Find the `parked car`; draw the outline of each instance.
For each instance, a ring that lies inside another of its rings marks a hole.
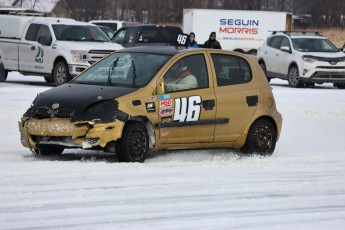
[[[111,42],[109,38],[94,24],[76,21],[72,19],[48,17],[20,16],[8,15],[0,15],[0,61],[3,65],[3,69],[0,75],[0,82],[6,81],[9,72],[13,71],[17,71],[24,75],[43,76],[46,82],[58,85],[63,84],[67,82],[91,65],[105,56],[115,51],[123,48],[121,45]]]
[[[332,42],[318,33],[308,34],[304,33],[294,34],[279,32],[275,32],[267,38],[263,45],[259,50],[257,54],[257,58],[260,65],[266,74],[269,81],[272,78],[278,78],[288,80],[290,87],[301,87],[305,85],[310,85],[326,83],[334,83],[334,86],[340,88],[345,88],[345,54],[339,50]]]
[[[43,155],[60,154],[67,148],[97,149],[116,153],[119,161],[130,162],[143,162],[150,150],[182,148],[239,148],[245,153],[255,153],[268,156],[273,153],[280,134],[282,123],[282,116],[277,110],[271,88],[257,62],[253,57],[238,53],[222,50],[196,49],[182,50],[175,47],[154,47],[136,47],[124,49],[114,53],[95,64],[68,83],[48,90],[38,95],[21,119],[19,126],[21,137],[21,143],[35,153]]]
[[[153,25],[139,25],[125,26],[119,29],[115,34],[112,39],[113,42],[120,44],[125,47],[142,46],[155,46],[159,45],[172,46],[176,45],[176,39],[178,35],[183,33],[180,27],[176,26]]]

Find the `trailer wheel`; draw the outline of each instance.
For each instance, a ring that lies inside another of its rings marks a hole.
[[[5,70],[3,65],[4,64],[0,63],[0,82],[5,82],[7,78],[8,73],[9,72]]]
[[[339,89],[345,89],[345,83],[334,83],[334,87],[337,87]]]
[[[56,85],[60,85],[68,82],[72,79],[71,78],[67,65],[64,61],[59,61],[55,66],[53,72],[54,81]]]

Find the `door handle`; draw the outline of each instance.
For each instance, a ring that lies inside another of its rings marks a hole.
[[[211,99],[212,100],[205,100],[202,102],[203,106],[204,109],[207,110],[213,110],[213,109],[215,105],[215,100]]]
[[[31,50],[35,50],[35,46],[31,46]]]

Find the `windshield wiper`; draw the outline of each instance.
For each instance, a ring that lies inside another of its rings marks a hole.
[[[116,59],[111,65],[109,69],[108,77],[107,82],[108,85],[111,85],[111,76],[113,73],[119,59],[119,57],[116,58]]]
[[[133,73],[132,71],[133,78],[132,85],[134,88],[135,84],[135,81],[137,76],[136,73],[136,68],[134,62],[134,60],[130,61],[132,62],[132,66],[133,70],[132,69]]]

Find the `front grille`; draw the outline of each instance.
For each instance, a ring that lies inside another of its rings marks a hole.
[[[315,68],[322,69],[328,69],[332,70],[333,69],[344,70],[345,72],[345,67],[343,66],[318,66]]]
[[[107,55],[115,51],[116,50],[90,50],[89,53],[89,58],[88,62],[91,64],[95,63],[97,61]]]
[[[37,107],[34,113],[38,118],[72,118],[75,114],[75,110],[70,108],[65,108],[53,109],[50,107],[44,106],[41,106]]]

